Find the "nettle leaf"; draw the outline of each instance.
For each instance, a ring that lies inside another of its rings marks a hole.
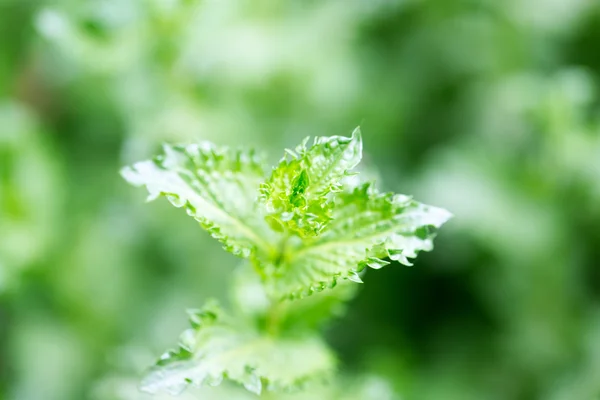
[[[285,391],[294,390],[310,380],[320,380],[327,379],[335,369],[335,358],[325,344],[317,337],[312,336],[294,337],[273,337],[265,335],[227,315],[214,302],[203,309],[189,312],[192,327],[181,336],[179,349],[166,353],[150,371],[141,384],[142,390],[152,393],[164,390],[172,394],[178,394],[189,385],[200,386],[205,384],[214,386],[220,384],[224,378],[240,383],[249,391],[259,394],[265,389],[272,391]]]
[[[358,273],[366,267],[378,269],[390,263],[383,258],[399,261],[406,265],[411,265],[408,259],[416,257],[418,252],[431,250],[437,229],[451,217],[450,213],[440,208],[424,205],[413,200],[407,196],[390,193],[380,193],[370,184],[364,184],[348,192],[343,192],[336,195],[332,210],[332,220],[319,236],[309,241],[304,240],[282,256],[279,263],[270,267],[269,279],[267,285],[271,293],[294,298],[308,295],[336,285],[338,279],[345,278],[361,283]]]
[[[348,301],[354,297],[359,286],[349,281],[340,281],[335,288],[326,291],[317,296],[311,296],[299,301],[286,301],[278,304],[278,321],[281,326],[281,330],[286,330],[296,332],[314,330],[320,328],[328,321],[345,313]],[[244,263],[235,270],[231,287],[232,303],[241,314],[247,317],[264,320],[268,313],[271,303],[265,287],[259,276],[252,269],[249,263]]]
[[[184,207],[189,215],[195,218],[214,237],[223,243],[226,250],[239,256],[247,258],[270,252],[269,239],[272,233],[257,208],[258,189],[264,175],[262,159],[253,151],[233,151],[226,148],[219,148],[208,142],[183,146],[164,145],[164,154],[152,160],[139,162],[122,170],[123,177],[132,184],[146,187],[149,193],[149,202],[164,194],[175,207]]]
[[[359,127],[350,138],[338,136],[326,137],[316,137],[312,145],[307,149],[308,138],[293,151],[288,149],[278,166],[274,168],[269,179],[261,185],[261,196],[266,207],[268,223],[276,230],[282,232],[291,232],[303,237],[317,236],[332,219],[332,195],[342,189],[342,179],[360,162],[362,154],[362,142]]]

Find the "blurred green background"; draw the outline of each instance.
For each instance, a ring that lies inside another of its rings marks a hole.
[[[345,316],[330,325],[325,335],[339,353],[344,374],[380,377],[404,400],[598,399],[600,395],[600,2],[593,0],[309,0],[299,1],[221,0],[0,0],[0,400],[134,400],[150,398],[134,390],[139,374],[187,328],[185,307],[199,307],[208,296],[227,300],[227,283],[238,260],[227,254],[185,214],[162,201],[144,205],[144,192],[128,186],[117,174],[121,166],[154,154],[162,142],[209,140],[226,145],[259,147],[274,161],[306,135],[348,135],[357,124],[363,128],[367,165],[378,170],[380,186],[450,210],[456,215],[437,238],[435,251],[421,255],[412,269],[395,264],[366,276],[366,283]],[[375,390],[359,397],[384,399]]]

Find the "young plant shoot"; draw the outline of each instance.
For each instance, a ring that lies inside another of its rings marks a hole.
[[[251,392],[295,390],[310,380],[324,381],[334,373],[337,360],[319,335],[319,324],[332,317],[351,296],[361,279],[359,273],[367,267],[377,270],[395,260],[408,266],[418,252],[431,250],[436,230],[452,216],[445,210],[416,202],[410,196],[379,192],[371,182],[361,183],[355,168],[363,156],[361,135],[358,127],[350,137],[316,137],[310,146],[308,138],[293,150],[287,150],[278,165],[267,171],[262,157],[253,150],[235,151],[206,142],[182,146],[165,145],[163,154],[152,160],[139,162],[122,170],[123,177],[133,185],[147,187],[150,201],[164,195],[175,207],[181,207],[230,252],[245,260],[232,278],[233,310],[226,312],[213,301],[200,310],[189,311],[191,328],[183,333],[177,350],[166,353],[149,372],[141,384],[142,389],[149,392],[165,390],[176,395],[188,385],[218,385],[224,379],[239,383]]]

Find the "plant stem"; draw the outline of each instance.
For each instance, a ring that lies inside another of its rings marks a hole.
[[[276,395],[274,392],[268,391],[264,390],[266,391],[263,391],[260,397],[261,399],[270,400],[274,400],[276,399]]]
[[[279,334],[279,330],[281,321],[282,313],[282,302],[272,302],[269,310],[267,314],[266,329],[269,335],[273,336],[277,336]]]

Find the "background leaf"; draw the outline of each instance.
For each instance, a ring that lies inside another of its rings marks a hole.
[[[182,336],[180,348],[176,351],[165,354],[143,380],[141,388],[153,393],[163,389],[174,394],[180,393],[188,384],[199,386],[205,384],[216,386],[225,378],[240,383],[249,391],[260,394],[262,390],[291,390],[312,379],[323,380],[328,379],[335,366],[335,360],[329,349],[316,337],[271,337],[257,332],[251,327],[235,321],[213,305],[202,310],[190,312],[191,322],[194,328],[185,332]]]

